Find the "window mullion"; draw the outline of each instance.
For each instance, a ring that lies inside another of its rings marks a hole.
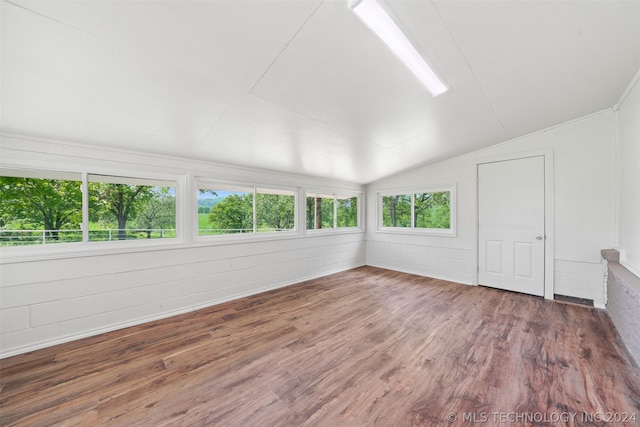
[[[384,224],[383,218],[384,214],[384,207],[385,209],[384,202],[384,197],[382,194],[378,194],[378,198],[377,202],[378,206],[378,216],[377,220],[378,224],[378,229],[382,228]]]
[[[253,189],[253,234],[257,234],[257,187],[254,186]]]
[[[81,190],[82,198],[82,243],[88,243],[89,239],[89,200],[88,177],[88,173],[83,171],[82,176]]]
[[[412,193],[411,196],[411,227],[412,229],[415,228],[415,193]]]

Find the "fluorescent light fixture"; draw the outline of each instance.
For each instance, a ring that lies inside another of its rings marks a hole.
[[[373,32],[379,36],[382,40],[396,55],[417,77],[432,94],[434,96],[438,96],[449,89],[438,77],[396,24],[379,3],[375,0],[350,0],[349,7]]]

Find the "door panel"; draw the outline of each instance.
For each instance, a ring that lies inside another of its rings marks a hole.
[[[502,241],[494,241],[486,240],[486,270],[491,273],[498,274],[502,273]]]
[[[478,165],[479,223],[479,255],[478,284],[540,296],[544,295],[544,170],[544,156],[526,158]]]
[[[514,242],[514,274],[516,277],[527,278],[532,278],[533,248],[533,244],[526,242]]]

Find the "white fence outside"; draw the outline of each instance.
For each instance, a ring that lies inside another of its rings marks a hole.
[[[77,242],[82,242],[83,238],[83,233],[80,229],[68,230],[12,230],[0,229],[0,247],[15,246],[57,244]],[[126,238],[123,240],[148,239],[154,239],[171,238],[176,237],[176,229],[132,229],[128,228],[124,230]],[[102,241],[115,241],[120,240],[120,229],[90,229],[89,232],[89,242]],[[199,229],[199,236],[206,236],[232,234],[250,234],[255,231],[252,229]],[[262,233],[294,231],[291,229],[263,228],[258,228],[255,232]]]
[[[81,230],[77,229],[71,230],[8,230],[0,229],[0,246],[19,246],[45,244],[56,244],[76,242],[82,242],[83,238],[83,234]],[[176,237],[176,233],[175,229],[125,229],[126,240],[151,238],[151,239]],[[110,241],[119,240],[120,229],[93,229],[89,231],[89,241]]]

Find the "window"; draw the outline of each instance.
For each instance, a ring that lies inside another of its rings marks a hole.
[[[176,213],[175,182],[100,175],[89,175],[89,221],[88,238],[89,242],[102,241],[119,241],[126,240],[176,238]]]
[[[379,228],[385,230],[415,230],[438,234],[455,235],[455,186],[454,186],[420,192],[408,192],[386,193],[379,194],[379,209],[381,221]]]
[[[358,227],[358,197],[352,197],[336,196],[337,208],[337,228],[345,228]]]
[[[306,228],[309,230],[328,229],[345,228],[355,228],[359,226],[358,203],[358,197],[332,194],[314,193],[307,193],[306,198]]]
[[[411,196],[406,194],[402,195],[390,195],[382,197],[383,209],[383,227],[411,227]]]
[[[253,233],[253,189],[248,187],[214,186],[199,186],[198,205],[198,232],[199,236],[232,234]],[[202,207],[204,212],[199,213]]]
[[[450,209],[450,191],[439,191],[441,192],[423,193],[418,193],[414,194],[414,225],[416,228],[437,229],[449,229],[451,220]]]
[[[82,241],[82,232],[80,226],[82,222],[82,174],[46,171],[28,171],[0,169],[0,247],[68,243]]]
[[[307,204],[306,214],[307,218],[307,229],[330,229],[334,228],[334,195],[318,194],[310,194],[308,193],[306,198]]]
[[[286,190],[227,185],[219,185],[211,183],[200,183],[198,189],[198,236],[265,233],[289,231],[294,231],[296,227],[295,212],[295,192],[291,190]]]
[[[290,231],[295,230],[295,195],[294,191],[262,189],[257,189],[256,194],[256,226],[257,232],[271,232]]]

